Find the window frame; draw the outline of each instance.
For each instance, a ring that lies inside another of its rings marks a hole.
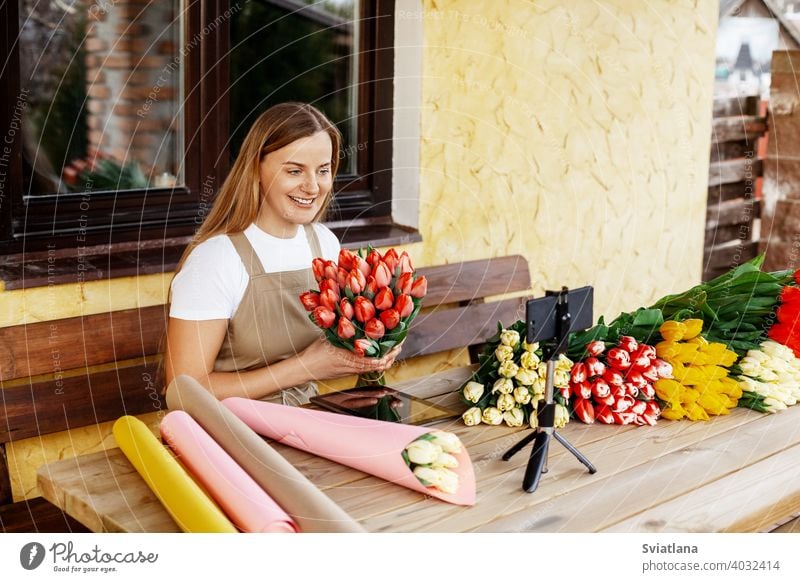
[[[187,0],[182,6],[184,43],[198,34],[201,41],[184,55],[184,187],[106,192],[70,196],[42,195],[24,197],[20,139],[14,140],[5,177],[0,205],[0,276],[7,289],[173,270],[228,172],[228,155],[219,155],[226,148],[229,125],[228,97],[229,77],[229,38],[227,22],[233,4],[228,0]],[[368,144],[357,158],[358,175],[337,178],[334,206],[342,210],[327,223],[348,247],[364,241],[392,244],[417,240],[405,230],[392,224],[392,186],[395,0],[364,0],[359,20],[361,45],[374,47],[369,50],[359,50],[358,111],[358,143]],[[19,3],[14,0],[0,4],[0,20],[8,24],[0,30],[0,54],[6,64],[0,71],[0,117],[0,127],[9,128],[20,90],[18,37]],[[59,220],[55,225],[50,220],[57,209]],[[128,224],[120,224],[119,218],[129,218]],[[75,267],[83,259],[83,268]]]

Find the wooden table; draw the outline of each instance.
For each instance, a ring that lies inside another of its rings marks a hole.
[[[599,471],[592,476],[560,444],[552,443],[549,459],[549,472],[543,475],[537,492],[529,495],[520,490],[529,447],[508,462],[501,461],[502,454],[527,432],[503,427],[465,427],[459,419],[439,423],[436,427],[457,433],[471,454],[478,486],[477,504],[468,508],[445,503],[301,451],[275,445],[284,456],[370,532],[534,531],[539,532],[669,532],[768,531],[800,514],[800,405],[770,416],[740,409],[707,422],[661,421],[654,427],[587,425],[574,421],[560,432],[594,463]],[[37,473],[42,495],[94,531],[175,532],[177,527],[118,448],[44,465]],[[455,391],[471,370],[460,368],[427,378],[401,383],[397,388],[453,405],[459,401]]]

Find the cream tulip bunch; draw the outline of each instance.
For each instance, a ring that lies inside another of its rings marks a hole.
[[[446,493],[455,494],[459,485],[459,475],[451,469],[458,468],[458,461],[455,455],[461,453],[462,446],[458,438],[451,433],[437,431],[424,434],[406,446],[402,454],[403,458],[419,481],[427,487],[434,487]]]
[[[542,353],[538,343],[529,344],[520,337],[526,327],[523,321],[518,321],[508,329],[498,325],[498,334],[488,342],[479,358],[480,366],[467,383],[460,388],[461,396],[470,407],[461,417],[468,427],[480,424],[496,425],[505,424],[510,427],[519,427],[528,424],[534,429],[538,424],[536,411],[539,401],[544,399],[547,364],[541,360]],[[570,420],[564,393],[569,385],[572,361],[562,354],[556,364],[554,379],[557,400],[556,423],[560,429]]]
[[[740,407],[749,408],[762,412],[777,412],[797,403],[800,398],[800,360],[795,355],[792,349],[771,340],[768,340],[760,344],[759,350],[751,349],[737,364],[740,373],[735,378],[743,392],[738,404]]]

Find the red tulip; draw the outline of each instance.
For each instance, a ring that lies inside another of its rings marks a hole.
[[[653,385],[649,383],[639,388],[639,394],[648,400],[652,400],[655,396],[655,390]]]
[[[581,399],[588,399],[592,397],[592,386],[590,383],[583,381],[584,382],[575,383],[571,384],[572,393],[577,397]]]
[[[626,395],[626,396],[617,399],[615,403],[612,407],[612,412],[625,412],[633,406],[635,402],[634,398]]]
[[[623,425],[632,424],[635,420],[635,414],[628,412],[611,412],[614,419],[615,424]]]
[[[320,291],[331,290],[337,298],[337,302],[340,296],[340,289],[337,281],[333,279],[326,279],[321,280],[319,284]]]
[[[657,358],[657,355],[655,347],[645,344],[640,344],[635,353],[638,355],[646,356],[651,361]]]
[[[338,266],[345,269],[347,271],[351,270],[354,266],[354,260],[356,255],[352,251],[345,249],[341,249],[338,256]]]
[[[636,400],[629,410],[637,415],[641,415],[645,413],[647,409],[647,402],[643,400]]]
[[[398,264],[400,269],[400,274],[414,271],[413,267],[409,256],[405,250],[400,255]]]
[[[624,370],[630,367],[630,356],[628,352],[621,348],[611,348],[606,355],[606,361],[611,367],[617,370]]]
[[[640,387],[638,385],[628,382],[623,385],[623,393],[617,396],[620,398],[626,396],[637,397],[640,391]]]
[[[613,424],[614,422],[613,413],[608,405],[603,404],[595,407],[594,411],[596,420],[606,424]]]
[[[602,354],[605,350],[605,342],[597,340],[589,343],[586,347],[586,351],[592,356],[597,356]]]
[[[673,374],[673,370],[672,365],[661,359],[657,358],[653,361],[653,365],[656,369],[658,373],[660,378],[672,378]]]
[[[332,280],[337,280],[337,265],[332,261],[326,261],[324,269],[324,276]]]
[[[363,273],[357,269],[353,268],[350,272],[348,279],[348,285],[351,289],[356,295],[362,292],[366,286],[367,280]]]
[[[371,340],[364,338],[359,338],[354,341],[354,351],[358,356],[372,355],[376,351],[373,343]]]
[[[355,300],[355,316],[358,321],[363,323],[375,317],[375,308],[372,302],[364,296],[358,296]]]
[[[640,387],[647,383],[647,381],[639,371],[629,370],[626,376],[626,383],[631,383],[639,387]]]
[[[365,327],[365,335],[370,338],[377,340],[381,339],[385,333],[385,328],[383,323],[377,318],[373,318],[366,322]]]
[[[618,347],[623,349],[630,353],[634,352],[638,347],[638,343],[634,337],[630,336],[621,336],[618,342]]]
[[[337,284],[339,285],[340,289],[345,287],[347,284],[349,273],[349,271],[340,266],[337,270]]]
[[[299,297],[302,304],[305,309],[310,312],[320,305],[320,297],[318,292],[312,291],[303,292]]]
[[[337,328],[337,334],[340,338],[344,339],[348,339],[352,338],[356,334],[356,330],[353,324],[348,318],[342,317],[339,321]]]
[[[636,350],[631,356],[631,369],[633,369],[641,371],[649,367],[651,363],[651,360],[647,356],[640,354],[639,350]]]
[[[320,293],[320,305],[324,306],[334,312],[336,307],[339,299],[337,295],[330,289],[326,289]]]
[[[387,287],[391,282],[392,276],[391,272],[388,267],[383,261],[379,261],[374,267],[373,271],[373,275],[376,281],[378,288]]]
[[[339,303],[339,308],[342,316],[350,320],[352,320],[354,316],[354,310],[353,306],[347,298],[342,298]]]
[[[398,312],[393,308],[384,311],[380,313],[380,320],[384,325],[387,330],[391,330],[395,328],[399,324],[400,320],[400,316]]]
[[[602,376],[606,368],[605,365],[596,358],[590,357],[585,360],[587,375],[590,379],[596,376]]]
[[[578,362],[573,365],[571,371],[571,383],[578,383],[586,381],[587,377],[586,369],[586,365],[582,362]]]
[[[574,404],[574,410],[577,417],[583,422],[589,424],[593,423],[595,419],[594,408],[590,400],[581,398],[578,398]]]
[[[610,385],[623,385],[624,381],[623,375],[619,371],[612,369],[614,368],[607,367],[603,375],[603,379]]]
[[[336,314],[330,309],[321,305],[320,307],[315,308],[312,314],[314,320],[319,327],[326,329],[332,327],[336,319]]]
[[[613,405],[616,400],[615,396],[611,393],[604,397],[599,397],[595,396],[594,399],[595,403],[599,405],[605,405],[609,406]]]
[[[395,270],[399,262],[399,259],[395,249],[391,248],[383,255],[383,260],[387,265],[392,273],[393,275],[395,272]]]
[[[427,291],[427,281],[424,276],[420,276],[413,282],[410,294],[412,297],[421,299],[426,295]]]
[[[599,399],[603,399],[611,394],[611,388],[607,382],[602,378],[596,378],[591,384],[591,391],[592,395]]]
[[[658,371],[655,365],[652,365],[645,369],[641,371],[642,376],[647,380],[654,382],[660,378]]]
[[[404,294],[400,294],[397,298],[395,302],[395,308],[398,312],[401,318],[404,318],[408,316],[413,312],[414,308],[413,300],[410,295]]]
[[[325,261],[320,258],[314,258],[312,261],[312,270],[316,281],[320,281],[324,276]]]
[[[362,258],[356,255],[354,261],[354,268],[359,270],[365,277],[371,274],[372,269],[368,263]]]
[[[398,278],[395,284],[395,291],[398,295],[401,294],[410,294],[413,283],[413,273],[402,273]]]
[[[374,276],[370,275],[366,279],[366,284],[364,289],[364,293],[371,299],[375,296],[378,290],[378,286]]]
[[[378,291],[375,297],[374,302],[375,308],[382,311],[392,308],[394,304],[394,296],[390,288],[384,287]]]
[[[366,256],[366,262],[374,269],[375,267],[382,259],[380,252],[374,249]]]

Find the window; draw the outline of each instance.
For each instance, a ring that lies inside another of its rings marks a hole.
[[[0,4],[0,21],[9,24],[0,31],[0,56],[7,65],[0,71],[0,126],[5,132],[0,148],[0,245],[6,258],[0,274],[13,289],[29,263],[27,285],[43,284],[42,265],[55,255],[63,264],[63,272],[46,280],[58,282],[117,274],[136,274],[170,270],[208,209],[252,120],[271,104],[291,99],[315,103],[338,124],[346,137],[331,226],[346,238],[364,236],[390,224],[391,199],[394,2],[358,0],[249,0],[234,2],[76,0],[46,3],[18,0]],[[96,256],[77,273],[74,262],[86,254]]]

